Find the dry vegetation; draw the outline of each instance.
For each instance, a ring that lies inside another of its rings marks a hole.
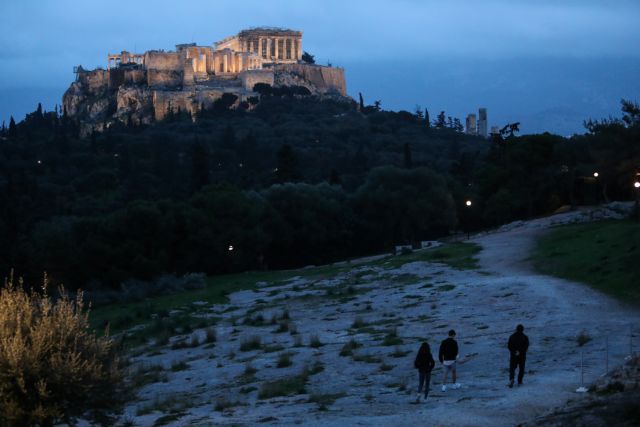
[[[36,425],[47,426],[59,421],[71,422],[76,417],[90,410],[90,415],[95,421],[107,422],[106,414],[121,403],[116,399],[124,397],[122,364],[113,341],[108,336],[98,337],[89,330],[88,313],[84,306],[81,292],[73,300],[60,288],[60,298],[55,300],[47,294],[47,280],[45,276],[42,293],[25,291],[22,280],[15,282],[11,276],[0,291],[0,420],[8,425]]]

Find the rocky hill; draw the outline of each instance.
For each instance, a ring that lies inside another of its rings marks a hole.
[[[79,122],[81,135],[85,136],[94,131],[101,131],[118,122],[125,124],[149,124],[156,120],[161,120],[171,111],[189,112],[193,116],[203,108],[208,109],[225,94],[232,94],[232,108],[242,107],[249,109],[259,101],[259,94],[253,90],[256,84],[261,83],[277,88],[296,86],[306,88],[311,95],[346,98],[346,84],[343,69],[309,64],[298,63],[294,64],[275,64],[270,68],[244,71],[234,75],[209,76],[205,79],[200,79],[183,71],[173,71],[148,69],[135,64],[129,64],[109,69],[84,70],[81,66],[77,68],[77,77],[63,96],[63,105],[67,114]]]

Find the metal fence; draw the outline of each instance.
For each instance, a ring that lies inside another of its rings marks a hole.
[[[593,336],[583,333],[576,338],[578,345],[579,356],[578,375],[576,379],[577,392],[587,392],[589,386],[618,366],[622,365],[640,350],[640,327],[633,324],[618,327],[606,333]]]

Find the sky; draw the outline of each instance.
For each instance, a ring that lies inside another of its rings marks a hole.
[[[0,120],[7,120],[11,114],[20,120],[41,101],[45,109],[53,109],[74,77],[73,66],[82,64],[86,69],[106,65],[106,53],[124,50],[139,52],[151,49],[173,49],[175,44],[189,42],[206,45],[253,26],[280,26],[304,31],[303,49],[315,55],[318,63],[345,67],[349,95],[356,97],[361,92],[368,103],[381,99],[383,108],[414,111],[417,105],[428,109],[433,118],[440,110],[460,119],[482,107],[487,107],[490,125],[502,126],[508,122],[521,121],[523,133],[549,131],[566,135],[583,131],[582,120],[619,114],[620,98],[640,100],[640,1],[616,0],[319,0],[153,0],[112,0],[105,2],[82,0],[3,0],[0,9]]]

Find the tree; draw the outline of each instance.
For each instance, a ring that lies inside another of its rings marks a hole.
[[[439,129],[445,128],[446,126],[446,120],[445,111],[441,111],[438,115],[436,120],[434,123],[435,127]]]
[[[275,173],[276,182],[281,183],[297,181],[300,177],[298,170],[298,160],[292,147],[288,144],[283,144],[277,153],[277,165]]]
[[[406,169],[410,169],[413,167],[412,160],[412,156],[411,149],[409,143],[405,143],[404,146],[404,166]]]
[[[308,64],[315,64],[315,56],[305,51],[304,51],[302,55],[302,61]]]
[[[425,124],[427,128],[430,128],[431,123],[430,122],[430,116],[427,108],[425,108],[424,112]]]
[[[359,107],[361,112],[365,112],[365,108],[364,101],[362,93],[359,93]]]
[[[193,192],[196,192],[209,183],[209,157],[205,146],[196,140],[191,147],[192,161],[191,186]]]
[[[453,123],[453,129],[458,132],[462,132],[464,129],[462,124],[459,118],[454,118]]]
[[[381,100],[376,100],[374,103],[374,110],[378,112],[381,111]]]
[[[415,114],[416,118],[418,118],[421,122],[424,118],[424,114],[420,106],[418,104],[415,109]]]
[[[17,129],[15,121],[13,117],[14,116],[10,116],[10,119],[8,131],[8,136],[11,138],[15,138],[17,135]]]

